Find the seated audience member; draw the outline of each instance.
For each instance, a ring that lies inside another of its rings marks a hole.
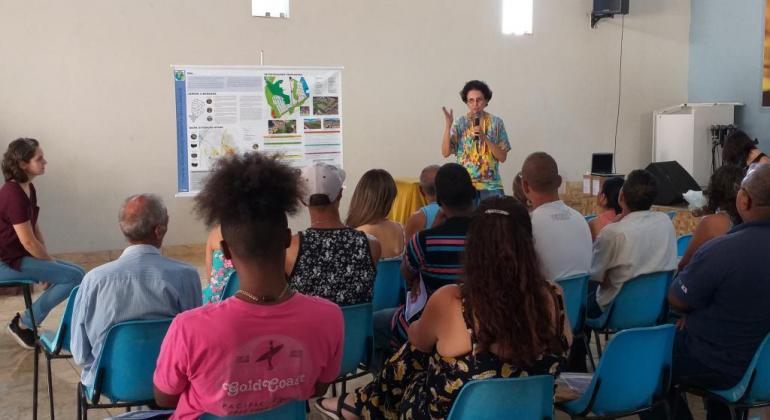
[[[619,201],[623,212],[620,220],[605,227],[597,238],[593,246],[593,258],[590,274],[596,293],[589,293],[588,306],[588,317],[593,318],[599,317],[620,291],[624,283],[640,275],[656,272],[674,270],[676,266],[676,234],[671,220],[665,213],[649,211],[658,192],[655,178],[645,170],[634,170],[628,176],[620,192]]]
[[[543,271],[547,280],[554,281],[571,275],[588,273],[591,265],[591,233],[583,215],[566,205],[559,197],[558,190],[562,182],[555,160],[549,155],[543,152],[536,152],[526,158],[522,167],[522,188],[532,206],[531,217],[535,248],[543,265]]]
[[[233,416],[266,410],[293,400],[303,400],[324,394],[329,384],[339,374],[343,337],[343,320],[340,308],[327,300],[298,293],[291,289],[284,272],[285,253],[292,239],[286,215],[297,212],[301,192],[299,174],[276,158],[254,153],[221,158],[196,200],[196,210],[208,225],[220,224],[223,237],[222,249],[237,270],[240,288],[235,295],[215,305],[207,305],[181,314],[174,319],[163,342],[154,376],[156,402],[163,407],[176,407],[171,419],[198,419],[204,412],[220,416]]]
[[[595,240],[601,230],[607,225],[615,220],[618,215],[622,213],[618,200],[620,191],[624,182],[623,178],[617,177],[612,177],[604,181],[600,192],[597,196],[597,203],[602,210],[595,218],[588,222],[591,233],[592,239]]]
[[[421,171],[419,185],[419,192],[428,204],[419,209],[411,215],[406,224],[405,231],[405,239],[407,242],[413,237],[416,232],[431,228],[439,211],[439,206],[436,201],[435,184],[435,177],[440,165],[431,165],[426,167]]]
[[[668,296],[671,307],[686,314],[685,322],[675,337],[672,362],[672,383],[719,389],[731,388],[742,378],[759,345],[770,331],[770,281],[770,264],[770,249],[765,245],[770,234],[770,165],[762,164],[750,169],[739,190],[735,205],[744,223],[735,227],[727,234],[711,240],[701,246],[690,262],[672,283]],[[731,418],[727,407],[713,400],[708,406],[708,420]],[[686,403],[671,406],[684,419],[692,419]],[[667,418],[662,414],[656,418]]]
[[[705,192],[708,202],[703,210],[707,215],[701,219],[695,229],[691,240],[678,266],[680,271],[687,265],[699,247],[711,239],[725,234],[731,229],[742,222],[736,208],[735,200],[745,171],[738,166],[730,165],[724,165],[711,175],[709,185]]]
[[[81,268],[73,264],[55,259],[48,253],[38,220],[40,209],[37,205],[37,195],[32,180],[44,174],[47,162],[38,141],[30,138],[20,138],[11,142],[3,156],[1,167],[5,182],[0,188],[0,280],[33,279],[40,282],[47,282],[50,286],[31,305],[34,324],[40,325],[54,307],[67,298],[74,287],[80,283],[85,273]],[[33,324],[29,309],[21,314],[16,314],[7,328],[13,338],[24,348],[34,349],[36,337],[32,329]]]
[[[404,229],[401,224],[387,219],[390,212],[397,193],[395,181],[389,173],[382,169],[373,169],[366,172],[359,181],[354,191],[345,223],[348,226],[371,235],[377,239],[381,248],[381,258],[390,258],[402,255],[404,247]]]
[[[674,270],[676,266],[676,234],[670,218],[664,212],[649,211],[657,194],[657,186],[655,178],[647,170],[634,170],[627,177],[619,195],[619,201],[622,212],[619,220],[606,226],[600,233],[593,244],[593,256],[587,303],[587,318],[598,318],[622,289],[624,283],[640,275],[656,272]],[[586,371],[586,349],[581,340],[576,340],[570,354],[570,371]]]
[[[465,272],[462,284],[444,286],[430,296],[422,317],[409,326],[409,341],[390,359],[372,382],[351,394],[320,400],[315,404],[321,412],[333,418],[446,418],[455,399],[465,384],[474,379],[500,378],[539,375],[558,375],[569,338],[568,324],[565,320],[562,300],[557,287],[549,283],[543,274],[533,245],[531,224],[527,209],[511,197],[484,199],[475,214],[468,230],[464,261]]]
[[[125,321],[170,318],[181,312],[200,306],[201,302],[201,287],[199,275],[193,266],[161,256],[160,250],[168,225],[168,214],[165,206],[159,197],[151,194],[133,195],[124,201],[119,213],[119,226],[129,244],[118,259],[95,268],[86,274],[75,299],[72,316],[70,349],[75,362],[82,367],[81,382],[88,387],[92,385],[96,375],[93,366],[101,353],[108,330],[114,325]]]
[[[206,288],[203,289],[203,303],[212,303],[221,301],[222,295],[230,277],[235,271],[230,260],[225,257],[220,245],[222,240],[221,227],[217,225],[211,229],[207,240],[205,252],[205,271],[209,276],[209,282]]]
[[[406,251],[401,267],[401,272],[411,292],[412,301],[416,301],[422,282],[428,297],[442,286],[453,284],[459,279],[462,272],[461,255],[464,250],[465,237],[473,211],[476,192],[468,172],[460,164],[449,163],[442,166],[438,171],[435,178],[436,194],[437,201],[447,218],[443,223],[435,227],[418,232],[408,242]],[[410,319],[406,314],[406,305],[398,308],[386,309],[376,312],[373,319],[375,356],[372,365],[375,370],[388,354],[398,349],[407,340],[406,331],[410,323],[420,316],[419,307]]]
[[[770,158],[758,148],[755,140],[751,139],[748,134],[741,130],[736,130],[727,137],[723,146],[722,155],[723,164],[735,165],[745,169],[750,165],[756,163],[770,163]]]
[[[289,278],[290,285],[303,294],[325,298],[339,305],[350,305],[371,302],[377,262],[381,254],[381,249],[377,239],[368,239],[367,234],[344,225],[339,217],[339,208],[345,174],[341,169],[322,163],[317,163],[302,169],[301,181],[304,185],[302,200],[309,210],[311,226],[293,237],[291,245],[286,254],[285,270]]]

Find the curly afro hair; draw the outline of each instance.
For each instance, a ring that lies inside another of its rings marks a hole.
[[[279,257],[286,247],[284,241],[288,226],[287,216],[296,213],[300,206],[301,188],[299,172],[280,161],[279,156],[269,156],[256,152],[228,156],[217,161],[203,188],[195,199],[195,210],[208,226],[221,225],[222,234],[231,251],[241,257],[251,257],[256,259]]]

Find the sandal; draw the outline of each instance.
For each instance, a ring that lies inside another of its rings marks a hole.
[[[342,413],[343,410],[347,411],[355,415],[360,418],[360,413],[356,408],[345,403],[345,399],[348,394],[341,394],[337,402],[337,407],[335,411],[331,411],[322,406],[322,401],[326,398],[320,398],[315,401],[314,405],[317,410],[327,418],[335,420],[344,420],[345,418]]]

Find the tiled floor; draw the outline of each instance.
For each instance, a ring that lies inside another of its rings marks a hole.
[[[20,348],[5,330],[0,335],[0,420],[31,419],[32,398],[33,352]],[[55,415],[57,419],[67,420],[76,418],[76,385],[79,379],[79,369],[70,359],[52,361],[52,371],[55,400]],[[189,263],[197,267],[203,275],[203,246],[192,245],[172,248],[164,250],[164,254]],[[71,254],[59,257],[81,264],[86,270],[116,257],[120,254],[119,250],[94,254]],[[4,329],[15,313],[23,308],[23,298],[19,296],[0,296],[0,325]],[[45,359],[41,354],[40,361],[39,419],[49,419],[47,384],[45,372]],[[56,329],[64,306],[60,304],[43,323],[43,329]],[[121,410],[89,410],[89,418],[98,419],[121,413]],[[705,419],[700,400],[691,397],[690,404],[694,412],[696,420]],[[348,385],[349,390],[368,382],[371,377],[365,376]],[[312,411],[309,419],[322,419],[321,415]],[[566,415],[557,412],[556,419],[568,419]]]

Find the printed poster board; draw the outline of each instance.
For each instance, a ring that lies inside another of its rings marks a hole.
[[[222,156],[255,150],[263,152],[280,154],[287,163],[298,168],[319,161],[342,167],[343,158],[342,91],[342,68],[314,67],[216,66],[194,66],[174,65],[172,69],[175,91],[176,110],[178,195],[194,194],[198,192],[216,160]]]

